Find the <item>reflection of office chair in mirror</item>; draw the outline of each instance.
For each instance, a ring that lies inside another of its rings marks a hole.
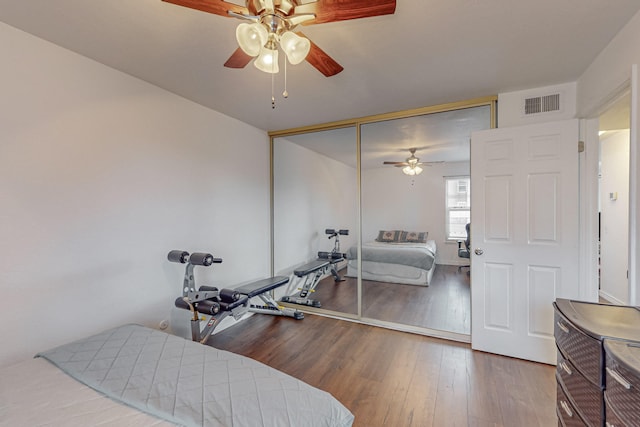
[[[465,227],[466,233],[466,239],[463,241],[458,241],[458,256],[461,258],[470,259],[470,223],[467,223]],[[462,268],[470,268],[470,264],[465,265],[461,265],[458,267],[458,271],[461,271]]]

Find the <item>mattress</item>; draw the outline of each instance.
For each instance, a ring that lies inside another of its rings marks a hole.
[[[156,427],[175,426],[173,424],[115,401],[77,381],[44,359],[37,358],[26,360],[0,370],[0,426],[53,426],[84,427],[89,426],[114,427],[127,426]]]
[[[392,243],[372,242],[364,243],[362,247],[362,279],[390,283],[408,284],[422,286],[428,286],[435,270],[436,245],[434,240],[429,240],[425,243]],[[357,256],[356,247],[351,247],[345,276],[349,277],[357,277]]]
[[[368,242],[362,244],[362,261],[367,261],[384,263],[405,265],[429,271],[435,262],[436,246],[434,240],[430,240],[425,243],[400,243]],[[357,246],[352,246],[348,252],[348,259],[353,260],[357,259]]]
[[[362,261],[362,279],[381,282],[413,285],[420,286],[429,286],[435,269],[435,263],[430,270],[425,270],[409,266],[398,264],[381,263],[369,261]],[[356,260],[348,262],[347,268],[346,277],[358,277]]]
[[[221,427],[226,426],[351,426],[354,416],[330,394],[254,360],[137,325],[125,325],[39,354],[39,358],[0,370],[2,377],[0,392],[0,419],[12,425],[130,425],[153,426],[176,425]]]

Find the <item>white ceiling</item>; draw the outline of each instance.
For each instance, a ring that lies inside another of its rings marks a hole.
[[[639,0],[397,0],[396,14],[304,27],[303,32],[346,69],[341,73],[327,79],[306,62],[288,69],[288,100],[277,95],[276,108],[271,110],[271,77],[250,66],[241,70],[224,68],[223,64],[237,46],[234,35],[238,20],[210,14],[155,0],[0,0],[0,21],[40,37],[264,130],[278,130],[474,98],[509,91],[575,81],[613,37],[640,8]],[[282,71],[276,79],[277,94],[282,92]]]

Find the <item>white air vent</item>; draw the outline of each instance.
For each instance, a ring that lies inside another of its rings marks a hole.
[[[524,104],[524,114],[527,115],[557,111],[561,111],[560,104],[560,94],[554,94],[550,95],[530,98],[526,98]]]

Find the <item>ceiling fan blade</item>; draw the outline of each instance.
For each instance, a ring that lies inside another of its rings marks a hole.
[[[326,53],[316,45],[313,41],[309,40],[311,44],[310,51],[305,60],[328,78],[341,72],[344,68]],[[295,33],[300,36],[309,39],[302,32]]]
[[[227,17],[231,17],[228,13],[230,11],[237,14],[244,15],[248,15],[250,11],[245,7],[236,5],[236,4],[226,2],[222,0],[162,0],[162,1],[210,13]]]
[[[237,48],[236,50],[229,58],[225,63],[224,66],[230,68],[244,68],[253,58],[244,52],[241,48]]]
[[[292,28],[304,22],[311,20],[315,18],[315,15],[311,14],[296,14],[287,18],[288,21]]]
[[[260,17],[251,15],[239,14],[229,10],[228,15],[235,18],[243,20],[247,20],[255,22],[259,20]]]
[[[396,0],[323,0],[315,2],[301,5],[296,8],[296,13],[312,13],[316,14],[316,19],[303,23],[307,25],[315,24],[370,17],[391,14],[395,13],[396,4]]]
[[[388,161],[384,161],[383,164],[386,165],[391,165],[400,167],[401,166],[406,166],[409,164],[405,162],[398,162]]]

